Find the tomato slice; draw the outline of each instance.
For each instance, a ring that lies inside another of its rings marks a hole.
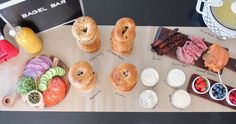
[[[52,106],[57,104],[63,100],[65,96],[67,87],[65,82],[64,81],[64,80],[59,77],[54,77],[50,83],[49,84],[47,90],[43,93],[45,105],[48,106]]]

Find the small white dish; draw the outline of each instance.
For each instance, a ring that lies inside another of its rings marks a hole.
[[[142,92],[139,97],[139,102],[141,106],[147,109],[152,109],[157,105],[158,101],[158,97],[156,93],[152,90],[146,90]]]
[[[209,91],[209,94],[212,99],[217,101],[221,101],[225,99],[227,97],[228,91],[227,87],[223,84],[221,83],[216,83],[212,85]],[[214,87],[218,84],[221,84],[226,90],[226,94],[223,98],[219,99],[218,99],[214,97],[212,92],[213,88]]]
[[[153,68],[147,68],[143,70],[141,74],[141,80],[145,86],[147,86],[151,87],[156,85],[159,81],[159,73]]]
[[[206,77],[202,76],[199,76],[195,78],[192,83],[192,88],[195,93],[200,94],[206,94],[210,89],[210,82]],[[199,80],[200,77],[204,78],[207,84],[207,88],[205,92],[200,92],[195,88],[195,84],[198,78]]]
[[[185,74],[182,70],[175,68],[173,69],[172,69],[168,72],[167,79],[167,83],[170,87],[174,88],[178,88],[182,86],[185,82],[185,77],[186,79]]]
[[[190,104],[191,102],[191,98],[188,92],[184,90],[179,90],[175,92],[174,93],[171,98],[171,102],[173,106],[177,108],[182,110],[183,109],[187,108]]]
[[[26,101],[30,106],[34,107],[43,108],[44,106],[44,102],[42,93],[36,90],[33,90],[29,92],[26,96]],[[39,94],[39,98],[40,98],[39,102],[35,104],[30,101],[29,99],[29,95],[33,93],[38,93]]]
[[[234,104],[230,101],[230,97],[229,99],[231,93],[234,91],[236,91],[236,89],[231,89],[233,90],[230,90],[227,96],[226,100],[229,105],[234,106],[236,107],[236,104]]]

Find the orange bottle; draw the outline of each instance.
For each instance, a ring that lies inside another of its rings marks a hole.
[[[17,26],[14,31],[12,30],[10,31],[10,35],[14,37],[17,43],[27,52],[32,54],[36,54],[40,52],[41,51],[43,46],[42,42],[39,38],[34,32],[33,30],[27,27],[23,27]]]

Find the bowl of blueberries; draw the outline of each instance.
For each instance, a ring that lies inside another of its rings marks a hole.
[[[210,97],[215,100],[219,101],[224,100],[227,96],[228,90],[226,86],[224,84],[220,83],[216,83],[212,85],[209,92]]]

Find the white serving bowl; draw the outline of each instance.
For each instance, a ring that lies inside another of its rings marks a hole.
[[[192,88],[195,93],[200,94],[206,94],[210,89],[210,82],[206,77],[202,76],[199,76],[195,78],[192,83]],[[198,92],[200,91],[196,90],[195,85],[196,80],[200,78],[201,77],[202,77],[206,80],[207,86],[208,86],[206,91],[204,92]]]
[[[197,1],[196,10],[197,12],[202,15],[203,20],[206,25],[210,30],[216,34],[221,38],[226,40],[227,39],[236,38],[236,30],[229,28],[228,28],[224,25],[219,22],[215,17],[212,12],[211,7],[220,7],[225,3],[223,2],[228,0],[199,0]],[[234,7],[235,2],[234,2],[231,7],[232,11]],[[202,7],[203,5],[203,9]]]
[[[209,91],[209,94],[211,98],[217,101],[221,101],[225,99],[227,97],[228,91],[227,87],[223,84],[221,83],[216,83],[212,85]],[[226,90],[226,94],[223,98],[219,99],[217,99],[213,96],[212,91],[213,87],[218,84],[219,84],[223,85],[223,86]]]
[[[236,91],[236,89],[231,89],[233,90],[230,90],[227,96],[226,100],[228,104],[232,106],[236,106],[236,104],[234,104],[230,101],[229,97],[231,93],[231,92]]]

